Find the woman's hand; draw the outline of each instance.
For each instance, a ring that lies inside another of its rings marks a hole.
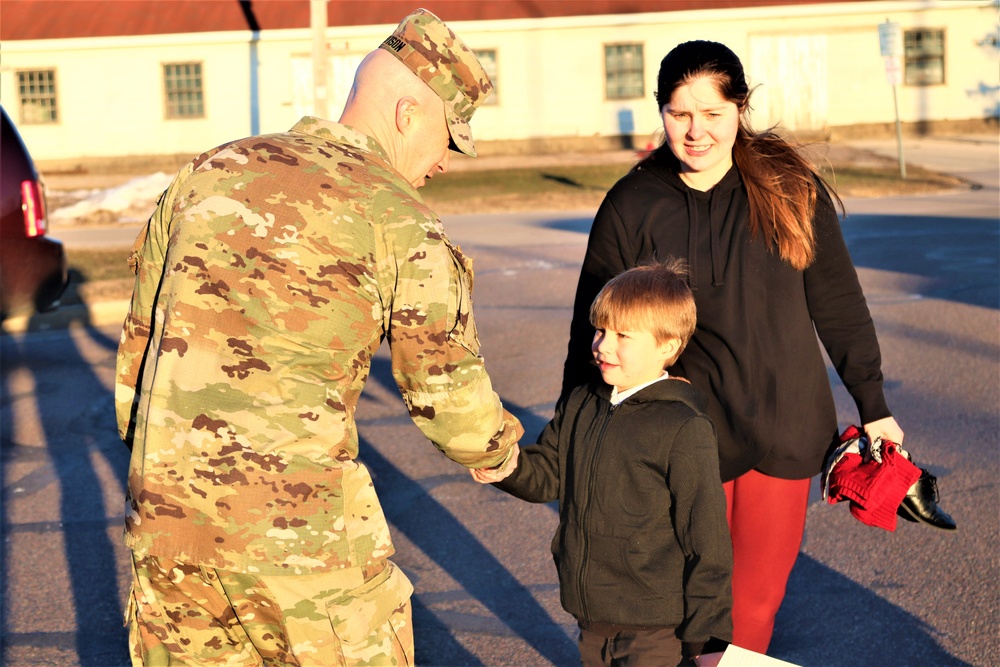
[[[887,417],[864,425],[864,430],[873,444],[879,436],[884,440],[893,442],[898,445],[902,445],[904,434],[894,418],[892,417]]]

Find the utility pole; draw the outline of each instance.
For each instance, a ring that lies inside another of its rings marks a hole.
[[[258,135],[260,131],[259,86],[259,63],[258,46],[260,39],[260,27],[252,7],[252,0],[240,0],[240,6],[251,32],[249,58],[250,98],[250,135]]]
[[[327,0],[310,0],[310,24],[312,35],[313,85],[313,115],[324,119],[329,117],[328,101],[327,48],[326,31],[328,24]]]

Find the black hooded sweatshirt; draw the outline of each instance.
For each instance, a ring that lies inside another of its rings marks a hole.
[[[748,197],[735,165],[708,193],[689,188],[663,160],[656,156],[627,174],[609,191],[594,220],[576,294],[568,355],[564,368],[563,393],[598,376],[590,349],[594,329],[589,323],[589,306],[605,283],[624,270],[653,259],[663,261],[670,256],[687,260],[697,308],[697,331],[673,370],[709,396],[707,412],[717,427],[721,478],[726,482],[752,469],[783,479],[805,479],[820,472],[828,447],[838,439],[838,424],[829,378],[816,334],[858,408],[862,424],[891,416],[884,399],[880,352],[871,316],[841,231],[836,211],[828,194],[820,187],[813,224],[816,242],[815,262],[803,271],[795,270],[760,240],[750,240]]]
[[[601,380],[577,388],[557,405],[554,417],[544,429],[537,444],[523,448],[513,474],[495,486],[529,502],[559,501],[560,523],[552,542],[563,608],[593,631],[665,628],[675,628],[686,656],[723,649],[731,639],[731,589],[732,549],[726,517],[726,503],[717,468],[714,427],[703,412],[706,398],[686,381],[665,378],[639,390],[615,406],[610,402],[611,388]]]

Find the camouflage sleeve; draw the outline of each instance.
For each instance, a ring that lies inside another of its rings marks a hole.
[[[137,237],[128,260],[129,265],[136,274],[130,305],[123,326],[117,354],[115,384],[116,415],[119,435],[130,448],[134,437],[136,409],[141,372],[149,346],[154,314],[155,301],[163,271],[175,190],[190,171],[190,166],[176,177],[172,184],[161,196],[152,215]]]
[[[384,323],[391,351],[393,374],[414,423],[447,457],[470,468],[493,467],[506,461],[523,432],[520,422],[505,410],[487,375],[473,315],[471,296],[473,280],[471,261],[449,242],[439,221],[435,217],[411,210],[411,216],[397,216],[383,225],[382,254],[394,274],[391,294],[384,295]]]

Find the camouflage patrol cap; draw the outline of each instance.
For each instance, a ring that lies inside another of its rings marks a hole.
[[[476,156],[469,123],[476,109],[492,93],[493,85],[475,55],[437,16],[425,9],[418,9],[403,20],[392,34],[379,46],[395,55],[443,99],[452,148],[472,157]]]

